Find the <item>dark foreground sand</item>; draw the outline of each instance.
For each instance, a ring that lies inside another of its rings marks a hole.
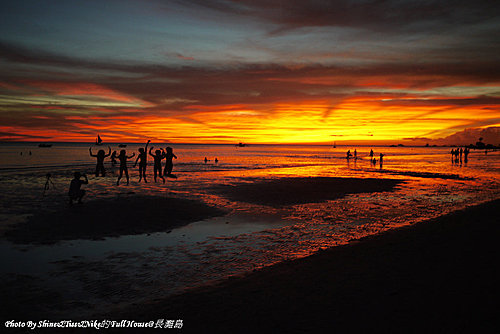
[[[209,206],[200,201],[175,198],[144,196],[132,196],[130,197],[90,201],[80,205],[75,204],[71,207],[64,207],[60,211],[36,214],[26,222],[15,225],[12,229],[5,232],[6,239],[14,243],[33,244],[51,244],[63,240],[88,239],[101,239],[105,237],[114,237],[122,235],[130,235],[166,231],[193,222],[224,214],[223,210]]]
[[[309,257],[272,266],[240,278],[230,279],[218,285],[195,290],[157,302],[113,313],[110,317],[117,319],[151,320],[160,318],[184,320],[183,333],[346,333],[351,332],[416,333],[477,333],[499,331],[499,246],[499,227],[500,199],[409,227],[386,232],[381,235],[369,237],[352,244],[330,249]]]
[[[213,187],[211,190],[231,200],[278,207],[281,206],[317,202],[322,202],[343,197],[348,194],[392,191],[401,181],[389,179],[323,177],[289,177],[291,178],[265,179],[251,179],[252,183],[241,183],[234,185],[221,185]]]

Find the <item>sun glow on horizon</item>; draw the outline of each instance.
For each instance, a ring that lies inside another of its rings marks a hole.
[[[105,103],[96,108],[87,105],[83,108],[72,106],[72,110],[67,110],[64,106],[65,97],[63,95],[60,105],[44,105],[32,106],[33,119],[43,124],[53,121],[55,117],[61,117],[73,127],[52,128],[38,128],[34,133],[32,129],[24,130],[4,125],[0,125],[0,132],[16,131],[21,137],[16,139],[30,141],[34,138],[51,141],[93,141],[98,132],[112,142],[128,142],[141,141],[146,138],[165,142],[214,143],[233,143],[242,141],[250,143],[288,143],[292,144],[307,143],[355,142],[399,142],[413,138],[425,137],[432,139],[443,137],[469,125],[469,114],[474,114],[478,119],[492,117],[492,112],[484,106],[455,106],[443,104],[438,106],[420,105],[408,105],[407,101],[415,99],[381,98],[359,96],[345,99],[334,104],[330,101],[316,100],[297,102],[281,102],[264,106],[258,105],[229,105],[209,106],[193,105],[185,107],[185,112],[177,112],[167,111],[171,116],[148,115],[144,108],[139,108],[135,105],[114,105],[113,108],[123,108],[119,116]],[[108,94],[93,99],[105,98]]]

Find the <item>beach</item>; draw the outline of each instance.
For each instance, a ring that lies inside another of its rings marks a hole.
[[[95,1],[3,1],[0,13],[0,328],[7,332],[69,332],[162,330],[193,333],[499,333],[498,257],[500,186],[500,1],[239,1],[235,0]]]
[[[498,213],[500,153],[492,152],[486,156],[475,152],[468,164],[459,165],[449,162],[446,148],[374,148],[388,153],[383,166],[372,166],[366,158],[369,150],[358,149],[359,159],[345,160],[343,148],[337,150],[324,146],[262,146],[239,148],[231,146],[176,146],[175,179],[170,178],[165,182],[152,182],[152,166],[148,167],[148,183],[138,182],[137,170],[130,166],[131,184],[116,186],[117,170],[106,162],[106,177],[92,176],[94,165],[85,145],[65,144],[47,151],[16,145],[0,147],[0,154],[6,157],[0,170],[1,205],[0,228],[0,297],[6,301],[1,311],[2,319],[28,320],[33,319],[129,319],[134,320],[183,319],[186,332],[205,332],[210,323],[210,332],[315,332],[333,329],[342,332],[368,330],[370,326],[410,331],[406,326],[415,316],[432,319],[420,323],[440,326],[441,333],[462,324],[469,309],[457,310],[458,299],[469,300],[482,315],[488,316],[489,296],[494,296],[492,265],[497,259],[493,246],[498,231],[494,220]],[[88,175],[89,181],[82,204],[68,205],[67,188],[75,170]],[[42,191],[49,171],[55,184],[47,191]],[[207,153],[219,157],[219,163],[202,161]],[[20,149],[33,154],[18,158]],[[439,291],[445,295],[432,302]],[[443,322],[438,322],[437,313],[443,314]]]
[[[498,332],[498,282],[500,278],[497,267],[500,258],[498,248],[500,201],[497,200],[413,225],[385,232],[379,235],[363,238],[348,245],[331,248],[305,258],[281,263],[252,273],[240,278],[230,279],[214,286],[196,289],[187,293],[149,304],[139,304],[108,316],[116,319],[183,319],[183,331],[191,333],[213,332],[218,333],[253,333],[272,332],[276,333],[375,332],[423,333]]]

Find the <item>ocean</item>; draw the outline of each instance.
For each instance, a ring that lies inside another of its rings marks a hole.
[[[165,184],[153,182],[152,157],[148,159],[148,183],[138,183],[138,170],[132,167],[134,159],[129,161],[130,185],[116,186],[118,167],[106,161],[107,176],[98,178],[94,177],[95,159],[89,156],[89,144],[55,143],[49,148],[40,147],[35,143],[2,143],[0,147],[0,227],[3,231],[35,214],[60,210],[67,207],[67,190],[74,171],[88,174],[89,182],[84,202],[142,195],[194,199],[227,210],[227,214],[162,232],[106,238],[102,240],[78,240],[62,241],[53,245],[15,244],[3,238],[0,242],[1,275],[4,282],[22,275],[36,278],[43,289],[65,291],[68,301],[78,299],[83,303],[77,307],[84,314],[98,311],[92,304],[103,308],[166,296],[279,262],[306,256],[323,249],[393,228],[418,222],[500,197],[500,151],[472,150],[467,161],[452,162],[449,147],[365,147],[298,145],[250,145],[243,147],[224,145],[150,144],[156,148],[171,146],[178,159],[174,159],[174,173],[178,179],[167,178]],[[353,194],[319,203],[307,203],[278,207],[233,201],[209,191],[215,186],[250,183],[263,179],[277,179],[295,177],[325,177],[391,179],[402,181],[393,191]],[[106,280],[114,280],[118,287],[105,293],[96,287]],[[128,144],[125,149],[112,144],[111,151],[126,149],[129,155],[144,145]],[[44,192],[47,172],[51,174],[52,185]],[[347,149],[353,153],[356,148],[358,159],[346,159]],[[371,148],[378,163],[373,165],[369,158]],[[100,149],[108,150],[108,146],[93,147],[93,153]],[[384,154],[382,167],[379,162],[379,153]],[[166,218],[169,208],[165,207]]]

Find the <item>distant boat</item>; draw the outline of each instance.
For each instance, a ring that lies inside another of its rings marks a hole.
[[[127,145],[125,144],[119,144],[118,147],[123,148],[127,147]]]
[[[248,145],[246,144],[241,142],[235,145],[237,147],[245,147]]]
[[[52,147],[52,144],[45,143],[41,143],[37,146],[40,147],[44,147],[49,148],[47,147]]]
[[[99,135],[100,134],[98,134],[95,144],[96,145],[102,145],[102,140]]]

